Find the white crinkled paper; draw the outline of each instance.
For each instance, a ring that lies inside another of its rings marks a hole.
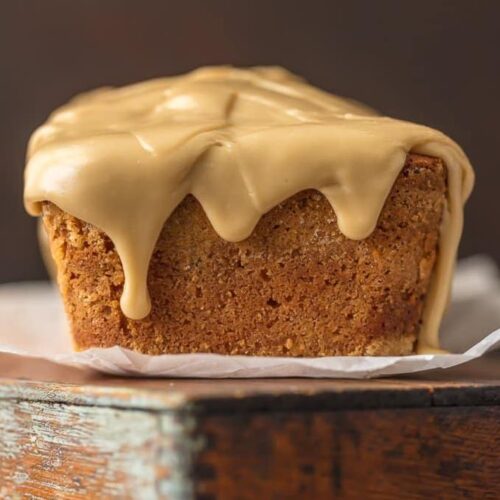
[[[456,354],[422,355],[383,357],[333,357],[309,358],[234,356],[207,354],[177,354],[154,356],[139,354],[123,348],[93,349],[76,353],[72,351],[61,303],[56,289],[46,282],[5,284],[0,286],[0,352],[46,359],[59,364],[92,368],[98,371],[122,375],[176,377],[244,378],[249,377],[293,377],[367,378],[385,375],[410,373],[437,368],[446,368],[467,362],[482,355],[486,352],[500,346],[500,280],[498,270],[492,261],[484,257],[473,257],[461,262],[458,267],[453,286],[451,306],[443,323],[441,335],[442,347]]]

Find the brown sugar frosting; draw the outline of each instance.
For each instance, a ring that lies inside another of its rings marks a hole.
[[[317,189],[327,198],[336,213],[340,231],[349,239],[364,239],[372,233],[387,197],[410,152],[443,158],[448,168],[448,200],[442,223],[438,261],[426,301],[418,347],[420,353],[439,348],[438,330],[447,302],[457,248],[461,233],[463,205],[473,186],[473,173],[469,161],[458,145],[440,132],[423,126],[380,116],[367,107],[316,89],[281,68],[236,69],[229,67],[208,67],[177,77],[158,79],[116,89],[102,89],[79,96],[55,112],[33,135],[30,142],[25,177],[25,204],[30,214],[39,215],[41,202],[50,201],[68,213],[98,227],[113,241],[123,266],[125,282],[120,304],[124,314],[131,319],[140,319],[148,315],[151,306],[147,288],[148,265],[157,239],[166,220],[188,193],[197,197],[216,232],[227,241],[241,241],[249,236],[262,215],[284,200],[305,189]]]

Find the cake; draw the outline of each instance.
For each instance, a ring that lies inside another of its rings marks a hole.
[[[278,356],[399,355],[439,350],[439,326],[446,304],[462,223],[462,207],[473,185],[473,172],[465,155],[451,139],[433,129],[380,116],[366,106],[319,91],[283,69],[214,67],[116,89],[103,89],[79,96],[52,115],[30,140],[25,178],[25,202],[29,212],[42,217],[57,270],[57,278],[76,350],[117,345],[148,354],[211,352],[223,354]]]

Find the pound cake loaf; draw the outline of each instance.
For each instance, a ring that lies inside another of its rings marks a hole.
[[[462,206],[472,187],[473,173],[462,150],[446,136],[429,128],[384,117],[359,104],[320,91],[280,68],[241,69],[218,67],[199,70],[183,76],[155,80],[118,89],[104,89],[78,97],[56,112],[31,138],[26,172],[25,201],[29,212],[42,217],[57,270],[58,280],[76,349],[118,346],[149,354],[204,352],[267,356],[400,355],[438,350],[438,327],[445,308],[462,222]]]

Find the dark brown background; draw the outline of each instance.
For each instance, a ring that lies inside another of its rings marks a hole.
[[[183,72],[200,65],[226,63],[238,65],[279,64],[307,77],[312,82],[326,89],[364,101],[388,114],[424,123],[443,130],[460,143],[469,155],[477,171],[477,188],[467,207],[466,227],[461,254],[490,253],[500,262],[499,182],[500,178],[496,147],[500,140],[499,112],[500,66],[500,1],[390,0],[369,1],[259,0],[244,1],[194,0],[43,0],[0,0],[0,166],[2,174],[0,188],[0,281],[40,278],[45,276],[37,251],[34,220],[25,215],[22,205],[22,175],[25,145],[32,130],[43,121],[49,112],[77,92],[108,84],[118,85],[157,76]]]

